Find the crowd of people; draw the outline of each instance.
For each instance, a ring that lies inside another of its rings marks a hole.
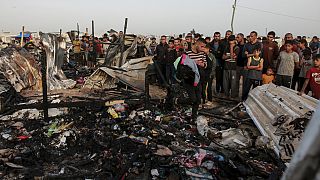
[[[119,33],[113,30],[109,30],[109,34],[105,34],[101,37],[96,37],[90,36],[86,34],[81,37],[81,40],[78,35],[72,43],[73,47],[72,50],[74,58],[79,64],[81,66],[86,66],[90,68],[96,68],[97,62],[97,58],[104,58],[106,54],[106,52],[111,42],[112,43],[118,43],[117,41],[123,36],[123,32],[121,30]]]
[[[196,114],[198,107],[202,105],[208,105],[212,104],[212,94],[215,93],[226,98],[245,101],[251,89],[264,84],[273,83],[280,86],[284,86],[298,91],[300,95],[311,93],[314,98],[320,99],[320,59],[319,50],[320,46],[318,37],[314,36],[311,42],[308,43],[305,37],[298,36],[295,40],[291,33],[285,33],[284,42],[281,46],[275,41],[276,35],[273,31],[269,32],[266,38],[259,38],[258,33],[253,30],[248,37],[241,33],[234,35],[232,31],[228,30],[222,40],[220,32],[215,32],[213,38],[209,37],[203,37],[199,34],[189,34],[184,38],[169,38],[162,36],[159,44],[155,47],[155,38],[149,48],[154,52],[156,65],[158,66],[165,79],[158,78],[161,86],[166,81],[169,85],[177,83],[182,83],[188,93],[189,99],[180,99],[181,103],[188,103],[193,105],[193,114]],[[217,80],[213,85],[213,79]]]
[[[235,34],[229,29],[222,40],[220,32],[215,32],[212,37],[204,37],[200,34],[195,33],[193,34],[189,33],[183,38],[181,34],[179,37],[169,37],[162,35],[158,44],[156,38],[150,38],[150,42],[146,44],[145,39],[139,37],[137,41],[137,49],[136,58],[153,55],[155,64],[158,70],[158,83],[162,86],[178,84],[182,84],[188,92],[189,99],[175,100],[192,104],[194,115],[200,105],[211,105],[213,100],[213,93],[219,96],[232,99],[245,101],[251,89],[264,84],[274,83],[280,86],[284,86],[298,91],[300,95],[311,93],[314,98],[320,99],[320,57],[319,53],[320,45],[319,38],[315,35],[310,42],[307,42],[306,37],[297,36],[295,39],[291,33],[286,33],[282,45],[275,41],[276,35],[274,31],[270,31],[266,37],[259,37],[257,31],[252,31],[247,37],[242,33]],[[104,56],[107,46],[98,42],[110,42],[110,38],[106,36],[102,38],[89,38],[85,36],[81,40],[77,39],[74,43],[74,52],[76,57],[84,60],[89,67],[95,67],[95,58]],[[124,34],[120,32],[112,38],[114,40]]]

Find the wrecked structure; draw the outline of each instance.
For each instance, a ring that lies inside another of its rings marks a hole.
[[[21,92],[23,89],[34,90],[42,90],[41,81],[41,76],[40,61],[39,56],[34,56],[24,49],[17,48],[13,47],[8,47],[0,51],[0,70],[7,79],[13,86],[17,92]],[[63,38],[53,34],[41,33],[40,31],[41,41],[45,50],[47,73],[48,75],[47,80],[50,90],[59,89],[64,89],[72,87],[75,85],[75,82],[69,80],[65,77],[64,73],[61,68],[64,62],[65,50],[65,41]]]
[[[37,89],[41,88],[41,77],[40,68],[38,63],[36,59],[24,49],[6,48],[0,51],[0,70],[7,80],[10,82],[17,92],[21,92],[21,90],[26,89]]]

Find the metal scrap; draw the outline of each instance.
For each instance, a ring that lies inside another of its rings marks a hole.
[[[319,101],[309,96],[298,96],[297,92],[288,88],[271,84],[260,86],[251,91],[248,98],[244,103],[245,106],[248,113],[262,134],[272,139],[274,150],[283,160],[290,161],[295,149],[298,147],[300,138],[301,137],[308,118],[310,119],[310,112],[315,111],[317,105]]]

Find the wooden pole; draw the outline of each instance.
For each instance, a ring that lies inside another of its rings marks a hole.
[[[80,30],[78,22],[77,24],[77,28],[78,38],[80,35]]]
[[[92,36],[94,40],[94,21],[92,19]]]
[[[20,44],[21,48],[23,46],[24,32],[24,26],[22,26],[21,39]]]
[[[125,18],[124,31],[123,37],[119,37],[120,39],[121,47],[121,51],[120,60],[119,67],[121,67],[125,62],[123,59],[124,48],[125,44],[125,39],[127,28],[128,18]]]
[[[44,116],[44,120],[48,122],[48,117],[49,119],[48,112],[48,102],[47,85],[47,58],[45,50],[43,48],[41,55],[41,65],[42,83],[42,87],[43,103],[42,107],[43,105]]]

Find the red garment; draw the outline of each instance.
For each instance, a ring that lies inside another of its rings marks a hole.
[[[179,49],[183,49],[183,47],[181,46],[176,46],[175,48],[178,53],[179,51]]]
[[[102,44],[97,44],[97,51],[96,49],[97,54],[102,54]]]
[[[320,101],[320,69],[313,67],[307,72],[306,77],[308,80],[309,78],[309,82],[312,93],[314,98],[319,99]]]

